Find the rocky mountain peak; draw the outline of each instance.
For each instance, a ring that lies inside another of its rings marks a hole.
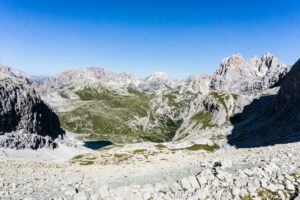
[[[103,68],[99,67],[90,67],[81,73],[85,74],[86,78],[89,79],[99,81],[122,81],[127,80],[133,82],[137,80],[137,79],[132,73],[124,72],[120,73],[116,73],[108,71]]]
[[[224,90],[234,92],[251,92],[260,90],[268,88],[276,84],[289,70],[290,66],[286,65],[277,58],[270,53],[266,53],[261,57],[254,56],[252,59],[246,60],[239,54],[235,54],[231,56],[224,59],[223,60],[219,67],[213,75],[211,84],[211,88],[217,90]]]
[[[269,52],[267,52],[261,56],[261,61],[265,63],[267,65],[265,66],[270,66],[272,65],[272,61],[275,60],[280,62],[281,63],[279,60],[279,59]]]
[[[17,78],[18,80],[24,82],[24,83],[28,83],[29,82],[28,77],[23,71],[12,68],[7,66],[1,65],[0,66],[0,74],[5,74],[10,76],[13,77]]]
[[[97,67],[90,67],[86,69],[86,74],[89,79],[93,79],[97,80],[98,79],[102,79],[105,75],[106,77],[106,72],[103,68]]]
[[[156,81],[161,82],[166,82],[171,81],[171,77],[166,74],[162,72],[154,72],[154,73],[147,76],[146,75],[145,81],[152,82]]]
[[[243,58],[241,54],[234,54],[230,56],[223,59],[221,63],[219,68],[217,69],[216,74],[220,75],[224,75],[226,74],[228,70],[239,71],[240,71],[242,67],[246,66],[247,64],[246,60]]]
[[[176,84],[176,80],[173,79],[168,75],[162,72],[154,72],[154,73],[149,75],[145,77],[139,85],[142,89],[151,91],[156,90],[157,90],[162,86],[174,87]]]
[[[261,75],[265,75],[269,69],[274,68],[278,68],[286,66],[285,64],[276,57],[271,54],[267,52],[268,53],[264,54],[256,64],[255,66],[257,69],[261,74]]]

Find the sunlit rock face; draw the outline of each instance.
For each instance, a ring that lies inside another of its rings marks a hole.
[[[223,60],[219,67],[213,75],[210,87],[216,90],[222,90],[239,93],[240,92],[246,93],[251,92],[256,92],[273,86],[280,81],[281,78],[289,71],[290,67],[289,65],[286,65],[277,58],[269,53],[267,53],[260,57],[255,56],[249,60],[245,60],[240,54],[235,54],[231,56],[224,59]]]

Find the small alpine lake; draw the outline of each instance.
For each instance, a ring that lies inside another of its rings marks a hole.
[[[83,146],[93,150],[97,150],[104,147],[108,146],[113,145],[113,143],[109,141],[86,141]]]

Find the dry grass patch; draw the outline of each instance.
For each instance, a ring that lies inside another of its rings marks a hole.
[[[135,151],[134,149],[132,153],[135,154],[143,154],[147,151],[144,149],[135,149]]]
[[[205,150],[211,152],[212,152],[220,148],[218,144],[215,144],[211,146],[206,144],[194,144],[191,146],[186,148],[187,150],[192,151]]]
[[[294,172],[290,175],[293,176],[295,178],[299,178],[300,176],[300,172]]]
[[[159,150],[167,149],[165,148],[167,147],[163,144],[156,144],[155,147]]]
[[[80,161],[81,162],[78,164],[83,165],[85,166],[94,164],[94,161]]]
[[[79,154],[81,155],[78,155],[72,158],[72,160],[76,160],[81,159],[86,155],[83,154]]]

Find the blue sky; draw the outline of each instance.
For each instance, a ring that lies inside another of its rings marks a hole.
[[[101,66],[109,70],[118,72],[125,71],[132,72],[141,76],[157,71],[162,71],[179,78],[183,78],[193,73],[212,73],[219,64],[222,58],[235,53],[240,53],[246,58],[256,55],[261,55],[268,51],[274,54],[287,63],[294,63],[300,56],[300,0],[229,0],[225,1],[209,0],[205,1],[181,0],[133,0],[129,1],[99,0],[0,0],[0,63],[20,69],[30,74],[55,74],[69,68],[84,68],[90,66]]]

